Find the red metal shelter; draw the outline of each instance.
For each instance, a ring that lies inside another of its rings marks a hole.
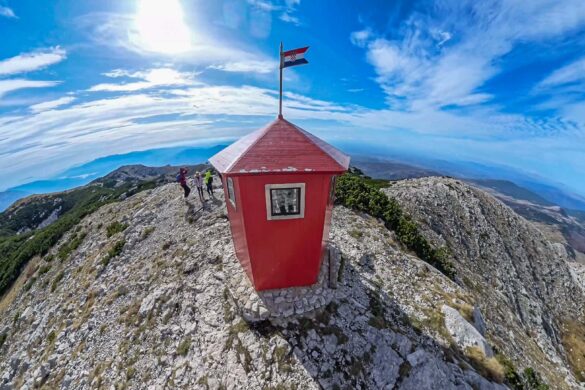
[[[284,119],[280,117],[265,127],[242,138],[211,158],[210,163],[221,173],[232,234],[238,259],[257,290],[261,290],[312,285],[317,280],[329,233],[335,177],[348,169],[349,157],[325,142]]]

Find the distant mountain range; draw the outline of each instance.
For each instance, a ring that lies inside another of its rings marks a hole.
[[[519,214],[531,221],[538,224],[548,235],[551,240],[565,244],[572,250],[576,250],[585,254],[585,211],[564,208],[554,201],[560,199],[561,203],[581,207],[585,204],[579,200],[547,185],[539,185],[533,182],[533,187],[543,188],[542,194],[523,187],[509,180],[485,179],[471,179],[460,175],[459,178],[488,192],[510,207]],[[357,157],[352,160],[353,165],[357,166],[367,175],[377,179],[397,180],[418,178],[430,176],[441,176],[445,175],[423,168],[394,161],[377,159],[366,157]]]
[[[506,167],[488,166],[472,162],[448,161],[396,153],[393,158],[374,156],[362,150],[348,150],[352,155],[352,163],[360,167],[370,176],[393,180],[444,175],[465,179],[514,197],[519,197],[543,205],[557,205],[567,210],[570,215],[583,218],[580,212],[585,212],[585,199],[560,185],[556,185]],[[15,201],[31,194],[41,194],[66,190],[86,184],[113,171],[122,166],[140,164],[147,166],[163,166],[169,164],[176,166],[203,163],[227,145],[217,145],[213,146],[198,146],[162,148],[104,157],[68,170],[54,178],[36,181],[8,189],[0,194],[0,212]]]
[[[508,193],[513,196],[510,191],[516,194],[515,196],[527,196],[527,191],[531,192],[532,200],[536,196],[540,202],[557,205],[568,210],[585,211],[585,198],[559,185],[548,183],[541,179],[504,167],[488,166],[472,162],[456,161],[448,161],[416,156],[400,155],[392,159],[358,154],[352,157],[352,164],[362,167],[364,172],[370,176],[392,180],[442,175],[460,178],[469,181],[483,181],[487,187],[497,187],[499,192]]]
[[[0,211],[4,210],[18,199],[34,194],[44,194],[62,191],[81,186],[102,177],[123,166],[134,165],[163,166],[171,164],[175,166],[197,164],[206,162],[208,158],[212,156],[228,145],[216,145],[214,146],[202,146],[162,148],[104,157],[70,169],[51,179],[39,180],[28,183],[0,192]]]

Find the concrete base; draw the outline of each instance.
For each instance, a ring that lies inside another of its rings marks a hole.
[[[327,305],[335,298],[341,257],[338,249],[329,245],[322,263],[317,283],[311,286],[259,291],[255,290],[235,257],[224,260],[224,271],[227,286],[242,316],[246,321],[255,322],[273,318],[284,318],[307,313]]]

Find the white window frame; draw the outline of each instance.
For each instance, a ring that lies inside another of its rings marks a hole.
[[[265,196],[266,204],[267,220],[276,220],[297,219],[304,218],[305,212],[305,183],[284,183],[280,184],[265,184]],[[271,192],[272,189],[284,189],[286,188],[300,188],[300,210],[299,214],[289,215],[272,215],[272,211]]]
[[[234,183],[232,177],[227,177],[226,179],[226,183],[228,199],[234,208],[235,210],[236,208],[236,203],[235,196],[236,198],[235,192],[235,188]],[[231,183],[232,193],[230,193],[230,181]],[[231,195],[233,194],[233,200],[231,196]]]

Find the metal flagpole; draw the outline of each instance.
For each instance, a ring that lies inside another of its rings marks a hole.
[[[280,50],[279,55],[280,61],[279,71],[280,75],[280,79],[279,100],[279,113],[278,118],[282,119],[283,118],[282,113],[282,83],[283,63],[283,44],[281,40],[280,46]]]

